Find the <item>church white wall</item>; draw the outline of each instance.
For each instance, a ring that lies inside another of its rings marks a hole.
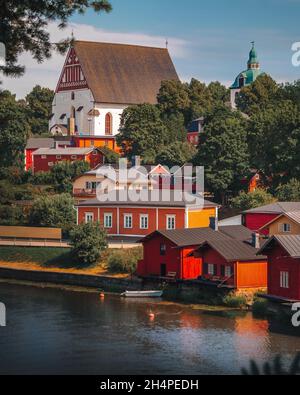
[[[87,89],[80,90],[74,90],[75,97],[72,101],[72,91],[59,92],[55,94],[52,110],[53,116],[49,123],[49,130],[56,124],[67,124],[71,115],[72,107],[75,107],[75,117],[76,123],[79,133],[86,135],[105,136],[105,118],[107,113],[112,114],[113,123],[112,128],[113,136],[117,135],[119,131],[121,115],[128,106],[124,105],[94,103],[94,99],[91,90]],[[100,111],[100,117],[89,116],[89,112],[93,109]],[[60,118],[62,114],[66,114],[66,116],[62,121]],[[82,111],[77,111],[78,107],[83,107]]]
[[[236,101],[236,96],[238,92],[239,94],[240,90],[241,89],[231,89],[230,92],[231,96],[230,100],[231,102],[231,106],[234,110],[235,109],[237,108]]]

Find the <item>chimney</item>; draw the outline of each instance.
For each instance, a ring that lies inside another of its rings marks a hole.
[[[68,132],[69,136],[74,136],[75,134],[75,118],[72,118],[72,117],[68,119]]]
[[[255,233],[252,234],[252,245],[255,249],[259,249],[260,247],[260,236],[259,234],[255,232]]]
[[[219,231],[219,229],[218,218],[214,217],[210,217],[210,228],[215,231]]]

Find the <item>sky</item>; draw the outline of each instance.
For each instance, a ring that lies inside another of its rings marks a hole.
[[[70,36],[73,29],[76,39],[95,41],[125,43],[161,47],[165,47],[168,39],[168,47],[178,73],[182,81],[188,81],[194,77],[204,82],[219,81],[229,87],[239,73],[245,69],[252,40],[255,41],[262,69],[279,82],[293,81],[300,78],[300,67],[293,67],[291,60],[293,54],[291,47],[294,42],[300,42],[300,0],[251,0],[247,2],[242,0],[111,0],[113,11],[109,14],[103,13],[99,15],[90,10],[84,15],[74,15],[71,19],[68,27],[61,32],[53,22],[48,27],[53,42]],[[16,79],[4,78],[2,88],[11,90],[19,98],[23,97],[37,84],[55,89],[65,58],[54,53],[52,59],[38,65],[28,53],[21,56],[20,63],[26,65],[26,73],[24,77]]]

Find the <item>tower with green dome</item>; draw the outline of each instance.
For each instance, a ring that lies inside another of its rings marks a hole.
[[[251,50],[249,54],[249,59],[247,65],[247,69],[239,74],[230,88],[231,90],[231,105],[234,110],[236,107],[236,97],[237,95],[243,87],[251,85],[257,78],[264,73],[260,70],[260,64],[258,58],[257,52],[255,48],[255,44],[253,41]]]

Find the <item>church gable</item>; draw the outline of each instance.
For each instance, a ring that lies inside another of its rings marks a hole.
[[[78,57],[74,48],[70,48],[69,52],[59,81],[56,92],[88,88],[88,85],[85,77]]]

